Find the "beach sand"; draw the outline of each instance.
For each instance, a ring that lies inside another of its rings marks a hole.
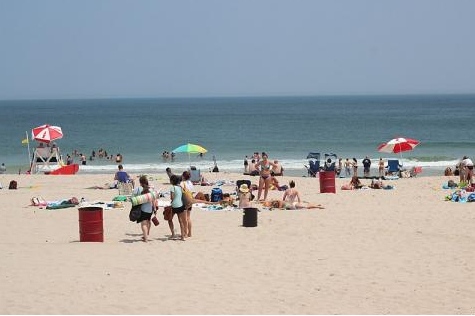
[[[290,211],[278,210],[260,212],[258,228],[242,228],[242,212],[192,210],[194,236],[185,242],[168,240],[169,227],[160,215],[160,226],[151,228],[151,243],[140,242],[140,225],[128,221],[129,203],[124,210],[104,210],[105,243],[79,243],[77,208],[49,211],[30,206],[30,197],[41,196],[47,200],[75,197],[108,201],[117,194],[117,190],[93,190],[84,188],[109,182],[113,175],[104,175],[51,176],[1,175],[0,179],[5,187],[11,179],[17,179],[20,190],[0,190],[0,259],[0,313],[7,314],[272,314],[474,314],[475,308],[475,204],[446,202],[442,199],[447,192],[440,188],[446,177],[424,177],[387,182],[396,185],[396,190],[339,191],[335,194],[319,194],[318,179],[295,178],[304,200],[323,204],[327,209]],[[243,179],[240,174],[204,174],[209,179]],[[151,183],[157,187],[168,187],[165,175],[159,173]],[[274,190],[269,196],[280,198],[282,193]],[[349,180],[337,179],[337,188]],[[290,178],[279,178],[282,185]],[[209,192],[212,187],[202,187],[204,191]]]

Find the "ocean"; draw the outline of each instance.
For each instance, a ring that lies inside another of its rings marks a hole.
[[[439,173],[446,166],[453,166],[464,154],[475,158],[475,95],[411,95],[403,96],[248,97],[123,99],[34,100],[0,101],[0,163],[5,163],[9,172],[27,171],[28,167],[27,146],[21,143],[26,131],[43,124],[62,126],[64,137],[57,142],[64,156],[76,149],[89,157],[93,149],[103,148],[110,154],[122,153],[125,169],[132,172],[152,172],[163,171],[167,166],[181,170],[189,166],[188,155],[178,154],[173,162],[163,160],[161,154],[188,142],[201,145],[209,151],[203,158],[191,154],[191,164],[205,170],[213,166],[212,157],[216,158],[220,170],[242,171],[244,157],[256,151],[269,153],[270,159],[278,159],[287,171],[295,175],[305,175],[306,156],[309,152],[334,153],[343,158],[399,158],[399,155],[378,153],[376,147],[394,137],[404,137],[416,139],[422,142],[413,151],[402,153],[404,166],[421,166],[430,174]],[[117,165],[109,160],[97,159],[80,167],[80,173],[115,172]]]

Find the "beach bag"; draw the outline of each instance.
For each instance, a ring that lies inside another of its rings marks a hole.
[[[166,206],[164,209],[163,213],[164,217],[164,221],[165,220],[167,221],[172,220],[173,216],[173,210],[171,206]]]
[[[159,225],[159,221],[157,217],[155,216],[153,216],[152,219],[151,219],[154,225],[157,226]]]
[[[184,183],[183,182],[182,193],[182,200],[183,204],[185,207],[185,209],[187,209],[191,208],[194,200],[193,201],[193,197],[191,191],[186,188],[186,184]]]
[[[218,202],[222,200],[223,200],[223,194],[221,189],[219,188],[213,188],[211,192],[211,202]]]
[[[457,185],[453,180],[449,180],[447,184],[447,185],[449,188],[453,188],[457,187]]]
[[[132,222],[136,221],[140,218],[141,214],[141,205],[134,205],[136,206],[132,206],[132,207],[129,214],[129,218]]]
[[[9,185],[9,189],[13,190],[11,189],[16,190],[17,188],[17,181],[13,180],[11,181],[10,181]]]

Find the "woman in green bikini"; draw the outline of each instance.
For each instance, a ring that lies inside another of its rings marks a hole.
[[[262,160],[258,162],[255,166],[260,172],[259,186],[258,191],[258,195],[257,199],[259,202],[261,195],[263,187],[264,189],[264,202],[267,198],[269,188],[271,185],[271,169],[276,166],[274,163],[268,160],[268,156],[267,154],[263,152],[262,155]]]

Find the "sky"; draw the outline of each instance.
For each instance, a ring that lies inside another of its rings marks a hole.
[[[211,0],[128,1],[120,0],[41,0],[0,0],[0,99],[146,97],[309,95],[466,93],[475,93],[475,1],[449,0],[346,1],[292,0],[237,0],[233,1]]]

